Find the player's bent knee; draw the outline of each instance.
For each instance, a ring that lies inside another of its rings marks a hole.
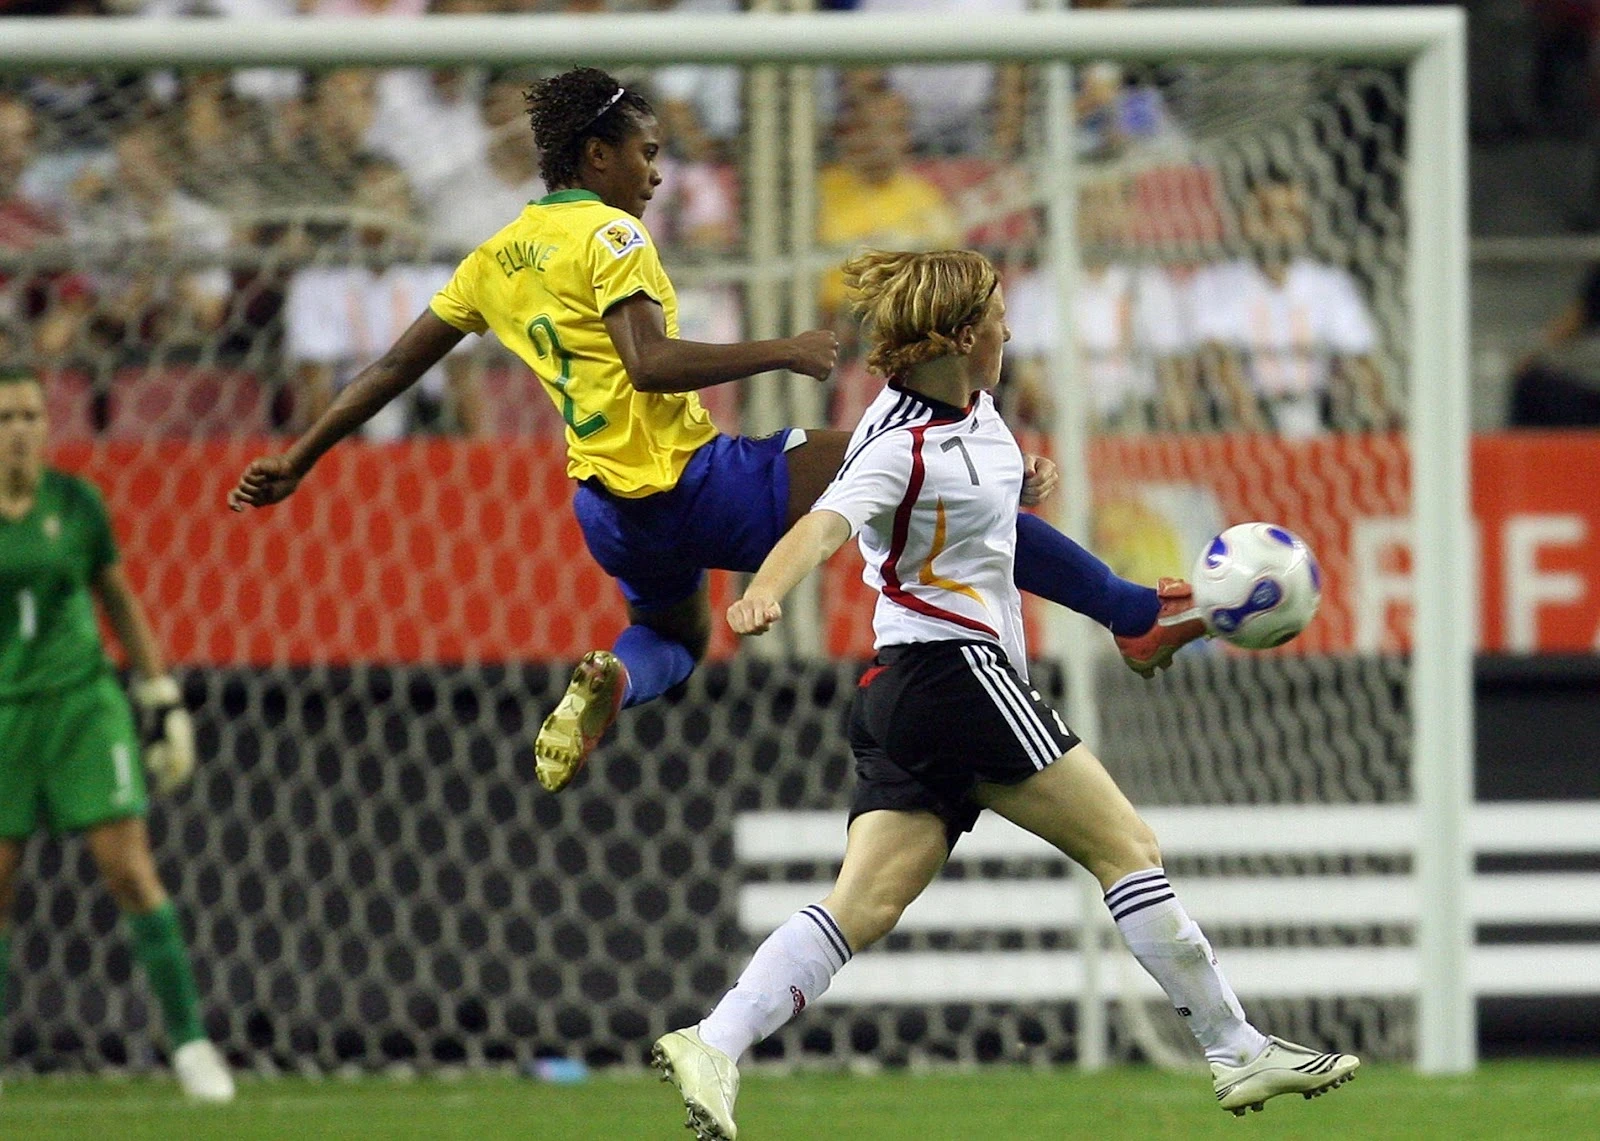
[[[1158,840],[1154,831],[1139,817],[1134,825],[1123,838],[1119,846],[1117,862],[1120,866],[1118,877],[1149,868],[1161,866],[1162,856]]]
[[[705,624],[691,632],[689,636],[683,639],[683,643],[689,651],[694,661],[698,664],[704,660],[708,652],[710,642],[711,632],[709,624]]]
[[[687,649],[696,664],[703,661],[709,649],[712,627],[709,611],[699,607],[691,609],[673,608],[659,612],[630,610],[630,621],[647,627],[663,637],[676,641]]]
[[[1102,841],[1091,851],[1085,852],[1081,861],[1085,867],[1105,887],[1109,887],[1124,877],[1139,871],[1161,866],[1162,854],[1155,834],[1141,819],[1135,818],[1132,824],[1124,828],[1113,837]]]
[[[831,896],[823,904],[837,921],[849,944],[852,954],[858,953],[882,939],[896,926],[904,910],[905,904],[885,899],[843,900]]]
[[[143,914],[164,902],[166,894],[151,859],[142,853],[129,853],[124,856],[105,862],[102,872],[107,890],[121,910]]]
[[[15,900],[15,893],[17,878],[17,869],[14,865],[9,867],[0,867],[0,929],[4,928],[9,920]]]

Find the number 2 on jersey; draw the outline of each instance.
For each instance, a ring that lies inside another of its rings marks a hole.
[[[596,412],[579,419],[573,399],[567,394],[566,388],[571,379],[571,356],[562,345],[553,323],[547,315],[540,314],[527,323],[526,333],[535,352],[541,360],[553,359],[559,365],[559,375],[553,383],[562,393],[561,408],[563,419],[579,439],[585,439],[606,427],[609,422],[603,413]]]
[[[37,634],[38,621],[36,600],[31,590],[23,589],[18,592],[19,631],[21,640],[26,641],[32,640]]]

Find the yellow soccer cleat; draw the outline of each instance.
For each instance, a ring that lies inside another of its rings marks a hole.
[[[672,1082],[679,1089],[688,1112],[687,1127],[694,1131],[697,1141],[736,1141],[737,1131],[733,1116],[740,1080],[735,1060],[700,1039],[696,1026],[669,1033],[656,1041],[652,1051],[651,1062],[666,1081]]]
[[[1213,1062],[1210,1068],[1219,1105],[1240,1117],[1248,1108],[1260,1111],[1267,1099],[1287,1093],[1300,1093],[1308,1100],[1353,1079],[1360,1062],[1357,1056],[1334,1052],[1321,1052],[1271,1036],[1267,1045],[1255,1059],[1235,1068]]]
[[[597,650],[587,653],[575,669],[564,696],[554,711],[545,719],[534,744],[537,780],[547,791],[559,792],[576,776],[618,715],[626,689],[627,672],[621,660],[609,651]]]

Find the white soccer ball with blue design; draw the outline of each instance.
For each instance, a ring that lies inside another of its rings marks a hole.
[[[1315,616],[1321,600],[1322,573],[1308,544],[1291,531],[1272,523],[1250,522],[1231,526],[1210,540],[1197,559],[1191,577],[1195,601],[1211,633],[1233,645],[1250,649],[1264,649],[1282,645],[1300,633]]]

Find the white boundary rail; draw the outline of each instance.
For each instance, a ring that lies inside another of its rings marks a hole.
[[[121,19],[0,20],[0,73],[61,68],[290,65],[567,64],[575,60],[624,64],[890,62],[979,59],[1068,63],[1099,59],[1216,58],[1298,58],[1404,65],[1408,74],[1407,170],[1410,411],[1416,597],[1411,686],[1418,895],[1419,1068],[1426,1072],[1462,1072],[1475,1064],[1476,1037],[1467,959],[1470,938],[1466,888],[1471,859],[1465,829],[1471,794],[1471,642],[1475,609],[1468,508],[1468,358],[1465,19],[1459,8],[1250,9],[1158,12],[1036,12],[974,22],[960,17],[752,14],[736,19],[676,14],[591,17],[426,17],[412,20],[188,21]]]
[[[1158,807],[1141,811],[1170,857],[1299,856],[1396,856],[1415,850],[1417,816],[1405,805],[1299,805],[1263,807]],[[869,952],[852,962],[823,1000],[831,1003],[1085,1000],[1087,962],[1079,951]],[[1399,874],[1172,876],[1188,909],[1203,926],[1301,927],[1306,925],[1411,926],[1422,912],[1419,876]],[[1422,963],[1415,947],[1289,947],[1227,949],[1222,956],[1231,981],[1244,998],[1415,995],[1422,980]],[[1087,904],[1076,878],[994,879],[939,880],[905,912],[897,930],[1110,930],[1103,906]],[[1472,875],[1466,895],[1471,924],[1517,926],[1600,925],[1600,872],[1493,872]],[[1474,997],[1600,995],[1600,960],[1591,944],[1531,941],[1473,947],[1467,959],[1468,993]],[[1600,803],[1596,802],[1480,803],[1469,814],[1470,846],[1479,855],[1600,855]],[[741,866],[836,862],[843,856],[844,822],[839,812],[756,812],[735,821],[735,853]],[[827,892],[817,881],[744,884],[738,901],[741,927],[761,936]],[[1042,859],[1065,862],[1061,853],[991,813],[956,848],[953,860]],[[1160,990],[1141,972],[1133,972],[1141,994],[1159,998]]]

